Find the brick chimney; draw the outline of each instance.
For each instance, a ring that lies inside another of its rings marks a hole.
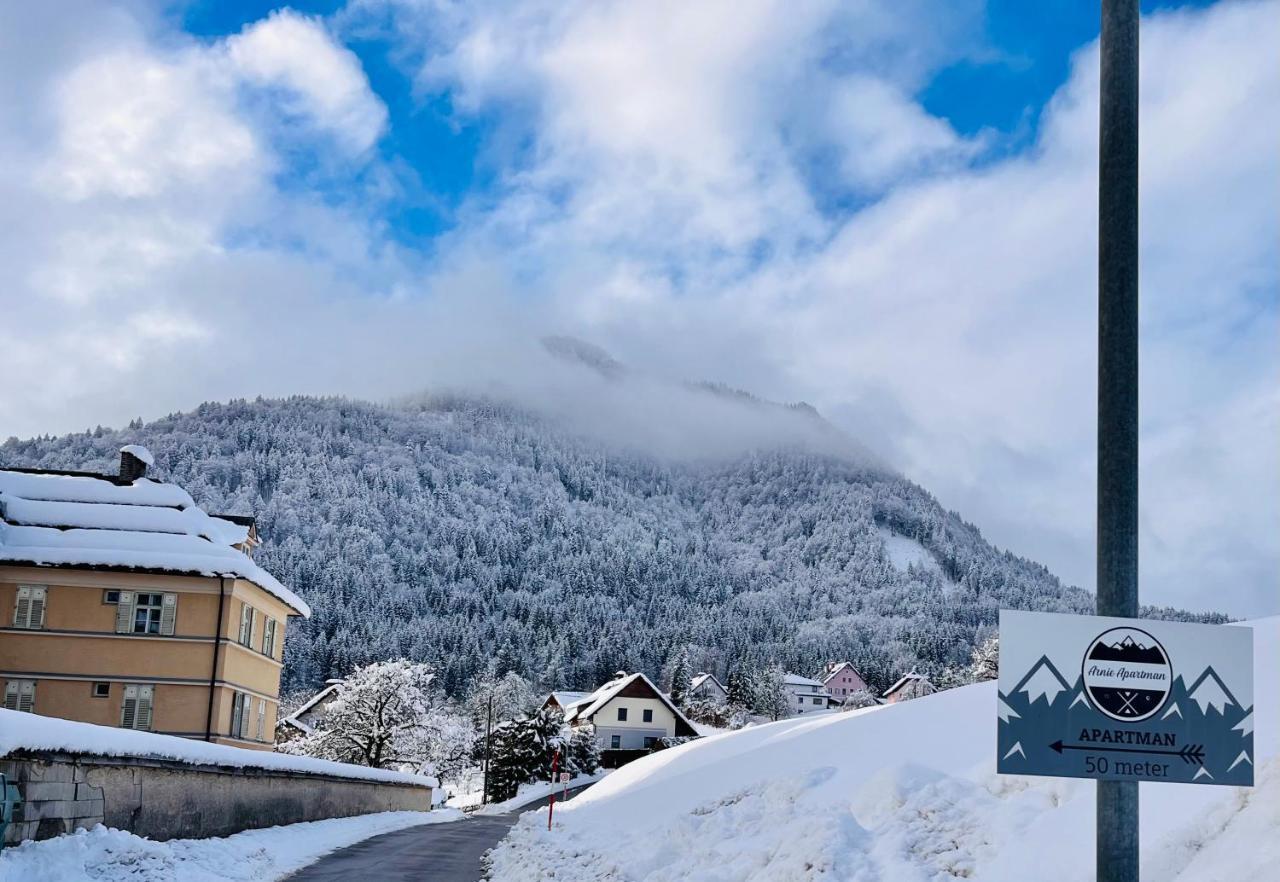
[[[120,463],[119,476],[126,481],[133,481],[145,476],[148,467],[154,464],[154,458],[148,449],[142,446],[130,444],[120,448]]]

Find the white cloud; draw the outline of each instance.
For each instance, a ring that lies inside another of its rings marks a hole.
[[[356,54],[336,42],[319,20],[300,15],[290,10],[282,10],[245,27],[241,33],[228,39],[225,48],[233,70],[247,82],[256,86],[279,87],[285,91],[284,111],[310,119],[312,124],[331,133],[351,152],[359,154],[369,150],[385,130],[387,109],[370,88]]]

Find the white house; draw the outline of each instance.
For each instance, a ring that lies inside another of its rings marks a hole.
[[[689,690],[689,697],[705,700],[719,704],[723,704],[727,699],[727,688],[712,674],[700,672],[692,678]]]
[[[614,679],[565,709],[565,722],[574,727],[593,724],[598,744],[604,752],[602,759],[606,765],[616,765],[621,759],[619,755],[610,756],[611,751],[640,751],[652,749],[661,738],[697,736],[696,730],[673,703],[642,673],[627,674],[620,672]]]
[[[841,703],[849,696],[860,691],[868,691],[868,686],[865,680],[849,661],[828,663],[822,676],[823,685],[827,692]]]
[[[915,672],[910,672],[901,678],[887,690],[883,694],[883,700],[887,703],[892,704],[932,694],[938,690],[926,677]]]
[[[808,713],[827,709],[829,696],[822,682],[811,678],[785,672],[783,676],[783,689],[786,694],[789,713],[793,715]]]

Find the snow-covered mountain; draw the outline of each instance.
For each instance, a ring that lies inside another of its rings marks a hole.
[[[256,515],[265,542],[256,559],[310,603],[315,616],[289,628],[285,688],[310,687],[366,661],[401,656],[436,664],[448,691],[458,694],[492,657],[550,688],[592,688],[621,668],[657,675],[677,647],[689,645],[694,665],[722,675],[730,658],[779,663],[805,673],[832,659],[850,659],[878,687],[913,668],[929,674],[966,662],[972,645],[994,629],[999,608],[1078,612],[1091,610],[1091,596],[1061,583],[1042,566],[996,548],[922,489],[877,463],[808,407],[775,405],[719,387],[685,384],[672,391],[630,375],[600,352],[557,340],[553,365],[583,377],[570,394],[551,395],[555,403],[515,407],[492,397],[441,395],[393,405],[305,397],[209,404],[144,425],[3,443],[0,464],[114,471],[122,443],[145,443],[156,456],[155,474],[184,486],[207,511]],[[620,401],[645,403],[641,416]]]
[[[994,775],[998,712],[996,683],[956,689],[897,705],[784,721],[707,738],[633,762],[555,811],[555,828],[548,833],[545,810],[525,816],[493,856],[495,882],[529,882],[551,878],[564,882],[663,880],[667,882],[883,882],[907,882],[959,878],[982,882],[1083,882],[1094,878],[1094,785],[1092,781]],[[1280,862],[1280,761],[1274,736],[1258,742],[1256,786],[1251,790],[1214,786],[1144,784],[1141,817],[1143,878],[1180,882],[1273,879]],[[1258,730],[1273,734],[1280,719],[1280,617],[1254,623]]]

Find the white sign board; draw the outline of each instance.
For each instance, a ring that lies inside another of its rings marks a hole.
[[[997,769],[999,773],[1248,786],[1253,784],[1253,633],[1251,628],[1148,620],[1001,611],[1000,626]]]

